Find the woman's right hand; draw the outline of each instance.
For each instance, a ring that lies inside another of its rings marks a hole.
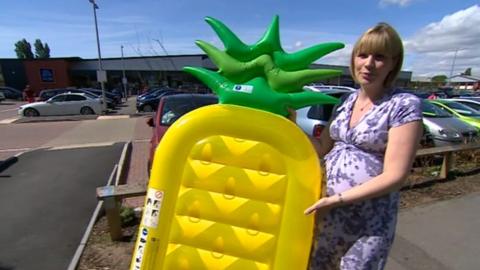
[[[293,122],[294,123],[296,123],[297,115],[297,114],[296,110],[295,110],[291,108],[287,108],[289,114],[288,114],[287,118]]]

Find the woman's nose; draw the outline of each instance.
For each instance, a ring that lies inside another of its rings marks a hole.
[[[365,60],[365,66],[372,67],[374,66],[374,59],[373,55],[368,55],[366,59]]]

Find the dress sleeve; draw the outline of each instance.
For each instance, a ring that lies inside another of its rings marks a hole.
[[[391,116],[390,127],[397,127],[410,122],[420,120],[422,119],[421,100],[414,95],[408,94],[402,94],[397,96],[395,104],[393,108]]]

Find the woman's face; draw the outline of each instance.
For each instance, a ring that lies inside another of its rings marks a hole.
[[[364,53],[360,52],[355,56],[354,61],[354,72],[359,84],[362,86],[369,86],[382,87],[385,80],[389,73],[393,70],[394,66],[394,61],[392,57],[379,53],[375,54],[371,53]]]

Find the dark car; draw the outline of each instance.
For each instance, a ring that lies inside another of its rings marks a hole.
[[[137,97],[136,105],[137,111],[142,112],[151,112],[156,111],[161,98],[164,96],[185,93],[183,92],[167,89],[165,90],[159,90],[142,97]]]
[[[112,93],[108,91],[105,91],[105,96],[113,101],[114,104],[117,105],[121,103],[122,102],[121,97],[122,96],[118,95]],[[80,88],[80,90],[85,90],[97,95],[102,96],[102,90],[93,88]]]
[[[168,95],[161,98],[158,109],[154,116],[147,121],[147,124],[153,128],[150,143],[150,153],[148,161],[148,172],[150,172],[151,165],[153,160],[155,149],[169,127],[178,119],[185,114],[200,107],[218,103],[218,99],[216,96],[208,94],[179,94],[175,95]]]
[[[2,92],[6,99],[21,100],[23,99],[23,95],[22,91],[19,90],[11,87],[2,86],[1,88],[0,86],[0,92]]]
[[[137,96],[137,99],[145,96],[150,95],[155,92],[162,90],[176,91],[177,90],[169,87],[163,86],[165,87],[155,87],[146,89],[144,92]]]

